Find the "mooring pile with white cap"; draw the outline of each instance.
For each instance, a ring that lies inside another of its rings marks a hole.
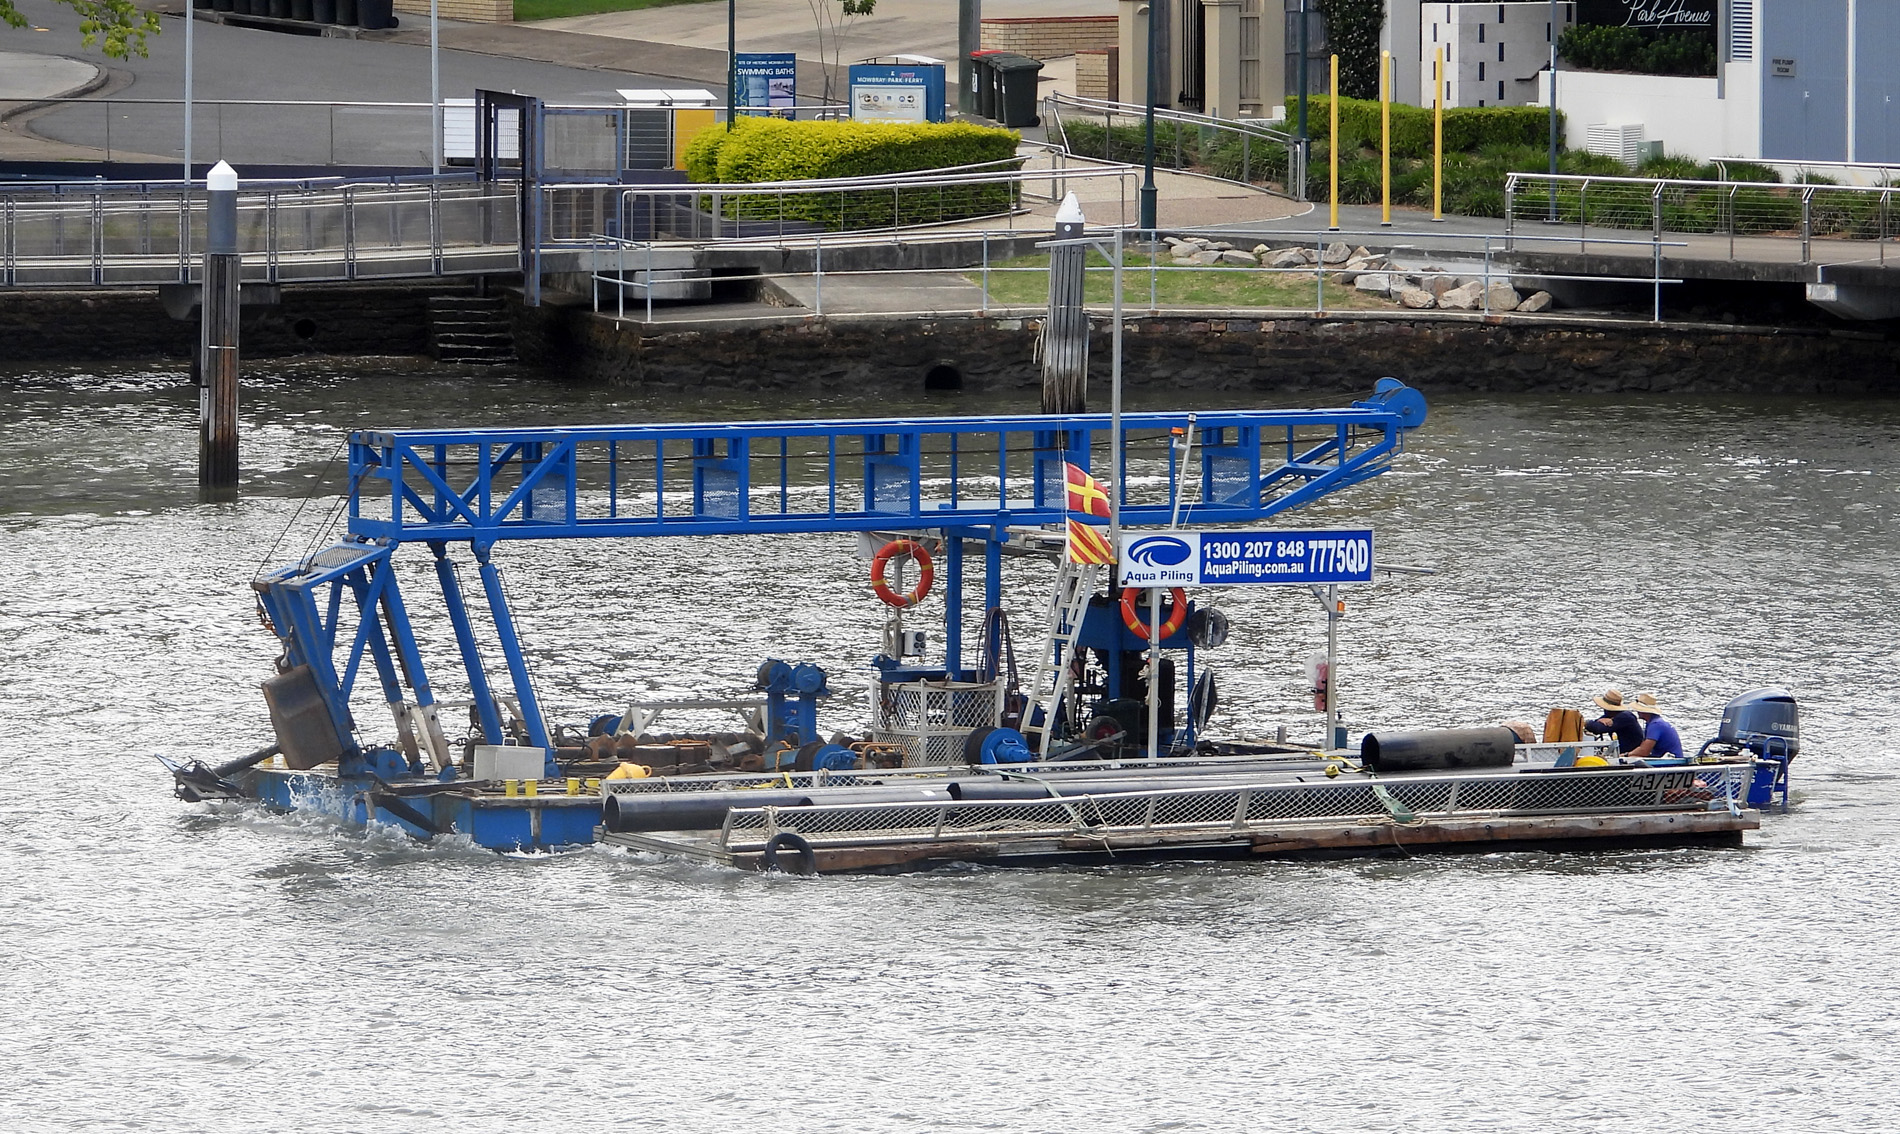
[[[1085,218],[1074,192],[1067,193],[1056,215],[1056,241],[1078,241],[1050,247],[1050,278],[1048,307],[1041,338],[1042,388],[1042,412],[1052,414],[1085,413],[1088,354],[1088,321],[1084,301],[1086,246],[1079,242],[1084,234]]]

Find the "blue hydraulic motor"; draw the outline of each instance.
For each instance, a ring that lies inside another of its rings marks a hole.
[[[817,706],[819,698],[831,696],[823,669],[812,663],[790,664],[777,659],[767,659],[758,669],[756,687],[766,693],[767,703],[765,726],[767,751],[782,744],[794,747],[818,739]]]

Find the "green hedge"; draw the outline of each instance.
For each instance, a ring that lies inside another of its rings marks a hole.
[[[1478,107],[1474,108],[1448,108],[1444,111],[1443,138],[1445,152],[1473,151],[1488,145],[1543,145],[1548,140],[1549,112],[1544,107]],[[1433,151],[1433,110],[1395,103],[1391,105],[1392,152],[1395,157],[1428,158]],[[1340,133],[1347,148],[1368,145],[1377,148],[1381,135],[1380,104],[1375,100],[1340,98]],[[1328,140],[1330,127],[1329,97],[1311,96],[1308,103],[1308,129],[1315,142]],[[1289,120],[1297,118],[1297,95],[1287,98]],[[1560,114],[1559,129],[1561,138],[1563,126]]]
[[[1021,137],[1014,131],[956,123],[881,123],[846,121],[793,121],[764,117],[741,117],[730,132],[718,125],[699,134],[685,149],[688,178],[694,182],[741,183],[827,179],[909,172],[1008,160],[1015,155]]]
[[[1559,39],[1559,52],[1567,64],[1581,69],[1683,76],[1715,76],[1717,62],[1713,31],[1659,31],[1619,26],[1578,25],[1564,31]]]
[[[685,149],[685,167],[691,182],[737,184],[863,177],[1011,161],[1021,140],[1015,131],[965,124],[792,121],[750,116],[739,120],[731,132],[718,125],[694,138]],[[1008,211],[1018,203],[1012,186],[974,185],[841,193],[771,195],[722,202],[725,217],[798,222],[834,231],[938,223]]]

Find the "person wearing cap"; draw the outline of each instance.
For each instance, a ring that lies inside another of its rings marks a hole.
[[[1632,708],[1644,726],[1644,741],[1628,753],[1631,758],[1670,757],[1682,758],[1684,754],[1680,735],[1676,727],[1660,715],[1658,702],[1654,693],[1644,691],[1633,698]]]
[[[1644,742],[1643,726],[1617,688],[1611,688],[1592,700],[1604,714],[1596,720],[1585,721],[1584,729],[1596,736],[1615,735],[1620,755],[1628,756]]]

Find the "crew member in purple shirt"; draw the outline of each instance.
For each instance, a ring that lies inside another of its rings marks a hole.
[[[1596,706],[1604,712],[1599,719],[1584,722],[1584,729],[1594,735],[1601,736],[1614,734],[1620,755],[1628,756],[1644,742],[1643,727],[1632,708],[1617,689],[1612,688],[1593,700]]]
[[[1661,716],[1657,699],[1654,693],[1645,692],[1635,695],[1632,706],[1644,726],[1644,741],[1628,753],[1631,758],[1640,759],[1651,757],[1673,757],[1680,758],[1684,756],[1681,738],[1677,728]]]

